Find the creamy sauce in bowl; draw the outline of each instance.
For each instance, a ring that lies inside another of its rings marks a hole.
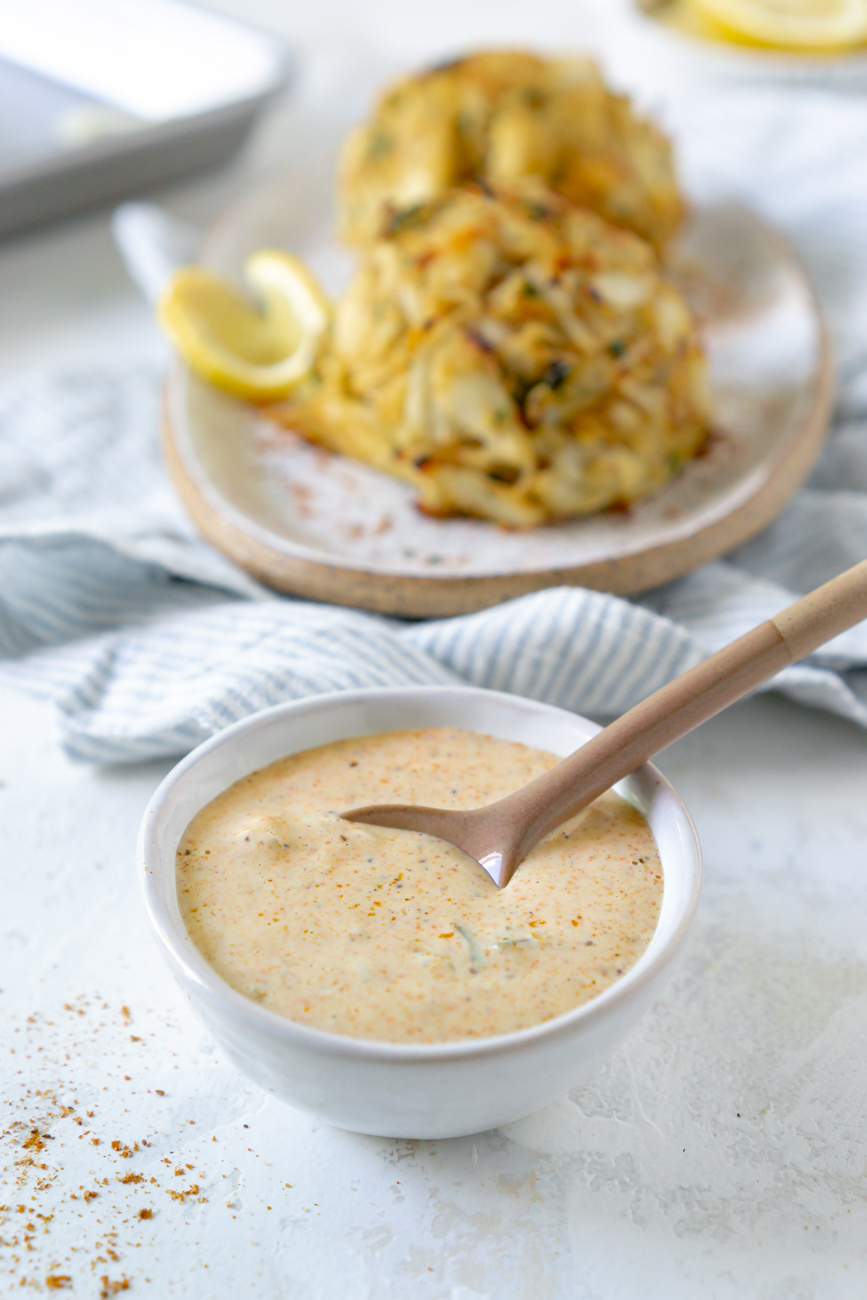
[[[289,756],[238,781],[195,815],[177,851],[177,889],[183,921],[202,956],[233,989],[294,1022],[352,1037],[402,1043],[431,1043],[489,1036],[526,1028],[579,1006],[614,983],[644,952],[656,928],[662,897],[662,868],[651,832],[640,812],[611,792],[538,844],[503,891],[462,851],[426,835],[344,822],[339,811],[372,803],[414,803],[453,808],[481,807],[514,791],[559,761],[553,754],[470,731],[442,727],[348,739]]]

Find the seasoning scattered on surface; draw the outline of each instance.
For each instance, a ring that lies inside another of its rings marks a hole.
[[[518,788],[558,762],[554,755],[458,728],[434,728],[342,741],[286,758],[239,781],[200,812],[185,832],[176,857],[181,912],[195,944],[220,975],[237,990],[286,1018],[340,1034],[398,1042],[436,1042],[508,1032],[552,1018],[595,997],[630,968],[645,949],[655,929],[662,895],[662,870],[652,835],[642,815],[611,792],[537,846],[502,892],[479,866],[457,849],[431,837],[344,822],[338,812],[368,803],[403,802],[464,809],[486,804]]]
[[[0,1275],[7,1288],[109,1297],[148,1281],[140,1247],[152,1244],[156,1205],[141,1205],[155,1193],[170,1192],[164,1207],[165,1227],[193,1231],[190,1201],[200,1208],[215,1174],[190,1161],[186,1132],[163,1109],[142,1078],[130,1082],[122,1075],[116,1048],[129,1038],[127,1027],[132,1017],[128,1005],[118,1009],[102,999],[80,996],[65,1002],[55,1017],[37,1012],[7,1021],[9,1063],[4,1078],[4,1124],[0,1134]],[[166,1148],[176,1156],[166,1170],[159,1155]],[[151,1045],[154,1034],[142,1027],[138,1036],[141,1043]],[[174,1168],[184,1150],[183,1166]]]

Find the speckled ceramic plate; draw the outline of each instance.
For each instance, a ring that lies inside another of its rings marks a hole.
[[[263,418],[259,412],[200,381],[177,362],[169,372],[166,394],[166,455],[178,490],[201,532],[231,559],[274,587],[312,598],[409,616],[441,616],[472,611],[542,587],[569,583],[629,595],[687,572],[743,541],[772,520],[806,476],[820,448],[830,412],[831,384],[825,329],[812,287],[796,257],[781,238],[744,209],[727,207],[695,211],[676,251],[676,272],[700,320],[710,360],[718,428],[705,455],[693,462],[661,493],[626,513],[610,513],[526,532],[510,532],[481,521],[428,519],[417,512],[409,486],[356,462],[316,448]],[[326,186],[292,177],[258,191],[224,217],[209,239],[204,261],[235,276],[245,256],[256,247],[283,245],[308,258],[332,290],[344,283],[352,263],[331,238]]]

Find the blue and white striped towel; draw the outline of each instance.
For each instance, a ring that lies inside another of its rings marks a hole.
[[[29,378],[0,399],[0,678],[55,702],[64,748],[74,757],[99,762],[137,760],[184,752],[223,726],[261,707],[318,692],[372,685],[465,682],[521,694],[601,717],[615,715],[810,588],[867,556],[867,379],[858,356],[867,350],[866,120],[862,102],[845,106],[811,103],[783,105],[789,147],[768,149],[779,127],[740,100],[730,114],[707,110],[702,132],[713,134],[718,161],[729,151],[729,185],[747,196],[772,193],[776,219],[786,222],[818,274],[848,371],[835,430],[812,481],[768,530],[727,557],[633,602],[571,587],[547,590],[471,616],[416,624],[274,596],[195,537],[165,478],[157,446],[157,374],[94,368]],[[867,727],[867,629],[866,623],[777,678],[774,686],[805,704],[825,708]],[[833,169],[833,185],[824,188],[819,174],[806,186],[792,131]],[[843,239],[849,273],[844,281],[832,271]],[[824,154],[818,145],[823,121],[828,132]]]
[[[195,538],[165,480],[155,437],[157,375],[93,369],[27,381],[0,403],[0,677],[55,701],[66,752],[94,762],[118,762],[184,752],[223,726],[261,707],[313,693],[369,685],[466,682],[521,694],[601,717],[621,712],[720,645],[867,553],[867,419],[842,422],[814,479],[776,524],[737,553],[633,602],[579,589],[560,588],[534,594],[474,615],[414,624],[273,596]],[[828,708],[867,727],[867,625],[861,625],[804,665],[789,669],[776,680],[779,688],[804,703]]]

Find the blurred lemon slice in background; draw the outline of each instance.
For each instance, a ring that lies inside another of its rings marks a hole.
[[[318,281],[303,263],[290,254],[276,250],[260,250],[245,262],[245,278],[260,306],[254,306],[227,282],[202,266],[186,266],[175,272],[157,307],[160,323],[181,356],[195,372],[222,389],[257,403],[282,398],[309,373],[330,314],[330,304]]]
[[[867,0],[688,0],[689,6],[698,18],[725,38],[739,42],[812,52],[831,52],[854,47],[867,42]]]

